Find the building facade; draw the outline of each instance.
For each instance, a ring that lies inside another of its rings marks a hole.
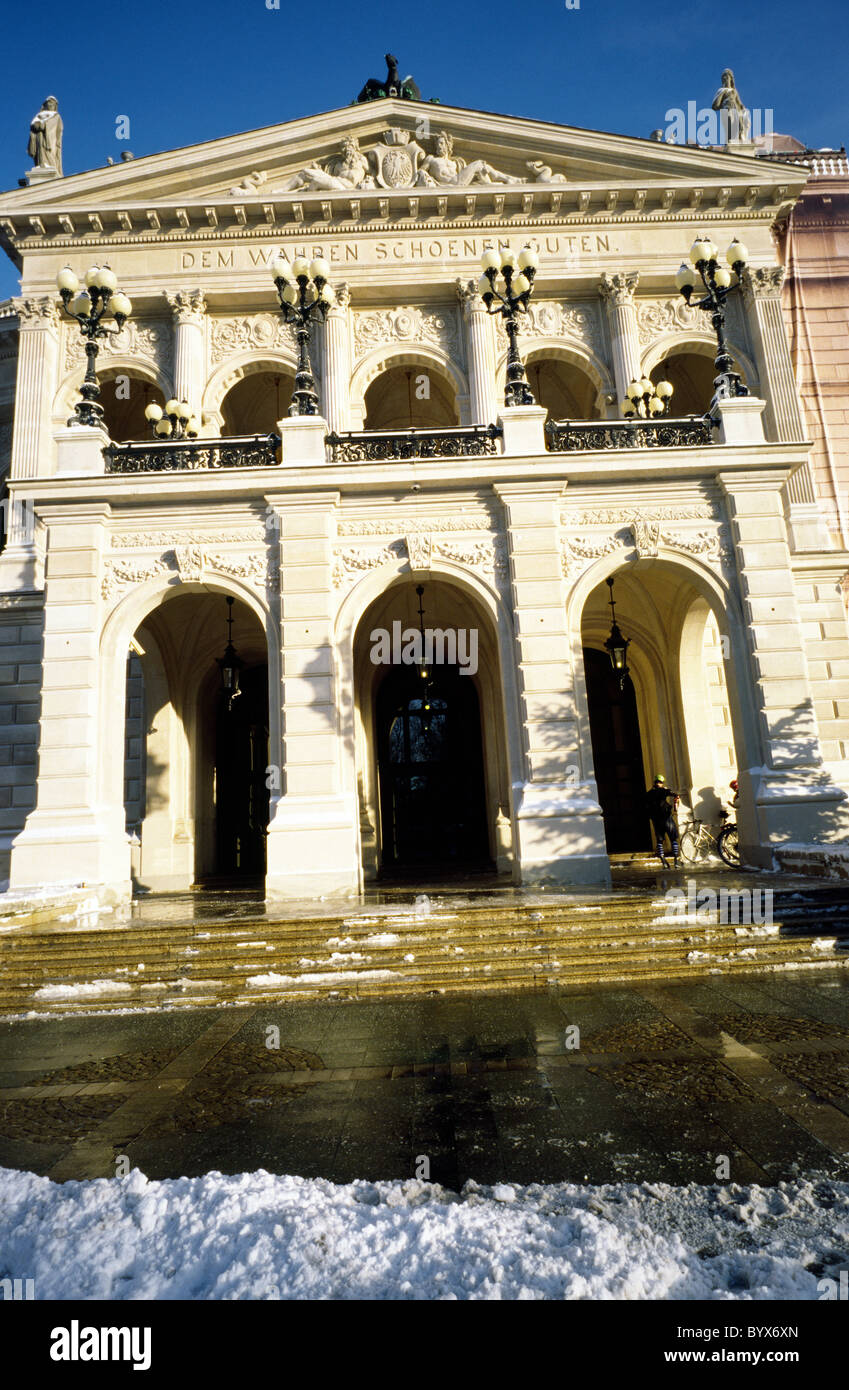
[[[754,147],[682,147],[391,97],[82,174],[42,179],[0,196],[0,241],[22,269],[21,297],[0,310],[0,447],[9,449],[5,547],[0,555],[0,851],[12,889],[69,882],[170,891],[224,878],[262,876],[272,895],[354,892],[380,875],[496,871],[517,883],[608,883],[610,854],[649,848],[644,787],[661,770],[697,813],[713,821],[738,776],[741,850],[749,863],[770,866],[780,844],[833,845],[849,834],[849,636],[842,584],[849,565],[836,496],[827,495],[790,351],[775,233],[807,186],[806,167],[754,157]],[[134,305],[128,322],[100,345],[103,430],[70,423],[86,361],[78,328],[61,311],[55,275],[68,262],[79,272],[108,261]],[[716,342],[709,318],[675,292],[674,271],[703,230],[723,249],[736,236],[748,246],[748,271],[728,302],[729,347],[750,394],[710,406]],[[328,260],[336,300],[312,340],[320,417],[287,415],[296,366],[296,339],[279,311],[269,266],[279,251]],[[536,405],[504,407],[507,336],[476,291],[481,254],[488,245],[536,247],[541,262],[520,341]],[[672,419],[636,426],[621,421],[621,400],[635,375],[673,383]],[[197,443],[176,445],[148,439],[144,408],[176,396],[201,422]],[[441,632],[451,662],[378,661],[380,634]],[[631,675],[620,685],[606,652],[611,577]],[[242,690],[228,708],[220,683],[230,615]]]

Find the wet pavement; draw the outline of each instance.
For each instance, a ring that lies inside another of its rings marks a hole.
[[[32,1169],[60,1180],[108,1176],[136,1165],[152,1178],[261,1169],[340,1181],[423,1176],[458,1189],[469,1177],[483,1183],[553,1181],[775,1182],[811,1171],[849,1179],[849,980],[841,970],[821,969],[626,987],[599,986],[405,1001],[318,1002],[0,1021],[0,1165]]]

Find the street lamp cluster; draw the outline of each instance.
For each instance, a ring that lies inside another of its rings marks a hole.
[[[665,413],[668,408],[674,389],[672,384],[667,380],[662,380],[655,385],[649,377],[633,380],[627,388],[625,399],[622,404],[622,413],[627,418],[639,417],[644,418],[656,417]]]
[[[292,403],[289,410],[290,416],[313,416],[319,414],[319,404],[309,357],[310,328],[314,321],[325,321],[329,309],[336,301],[336,295],[329,283],[330,268],[327,261],[319,257],[310,262],[300,256],[290,263],[281,253],[272,263],[271,269],[285,321],[293,323],[298,349],[298,359]]]
[[[481,258],[482,274],[476,287],[489,314],[500,314],[503,318],[509,346],[506,374],[505,407],[536,404],[527,380],[524,366],[518,348],[518,314],[527,312],[535,276],[539,267],[539,256],[534,249],[526,244],[517,256],[508,248],[495,249],[491,247],[485,250]]]
[[[164,439],[171,437],[177,440],[184,438],[193,439],[197,437],[199,432],[199,420],[192,413],[187,402],[172,398],[166,402],[164,409],[157,402],[149,402],[144,411],[145,417],[151,425],[155,436]]]
[[[719,263],[719,250],[709,237],[704,235],[696,238],[690,251],[689,262],[683,261],[675,277],[676,285],[686,302],[710,314],[717,341],[715,390],[712,404],[717,400],[748,395],[747,389],[733,367],[733,360],[728,350],[725,335],[725,303],[730,292],[740,286],[748,258],[747,248],[736,238],[731,243],[726,253],[727,268]]]
[[[117,277],[108,265],[93,265],[85,275],[83,288],[71,267],[66,265],[59,273],[56,281],[65,313],[76,321],[84,338],[87,363],[85,378],[80,389],[81,399],[75,407],[75,419],[68,423],[95,426],[102,424],[103,409],[99,402],[100,389],[95,368],[100,339],[104,338],[112,331],[120,331],[132,310],[131,300],[118,289]],[[109,328],[103,325],[103,319],[114,320],[114,327]]]

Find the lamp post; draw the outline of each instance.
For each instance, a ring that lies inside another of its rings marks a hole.
[[[56,282],[66,315],[76,321],[84,338],[87,364],[84,380],[80,388],[81,400],[75,405],[75,416],[67,423],[88,426],[101,426],[103,419],[103,409],[99,402],[100,388],[96,374],[96,362],[99,349],[98,342],[112,331],[120,331],[133,308],[128,297],[117,288],[117,277],[108,265],[101,266],[93,265],[85,275],[85,287],[81,288],[79,280],[69,265],[59,271]],[[114,330],[104,326],[102,320],[113,318],[116,326]]]
[[[610,633],[604,644],[604,648],[608,653],[614,671],[618,677],[620,690],[624,689],[625,678],[630,673],[627,664],[627,651],[630,644],[630,639],[624,638],[616,620],[614,595],[614,579],[611,575],[606,581],[610,592],[609,603],[612,615],[612,624]]]
[[[627,418],[641,417],[646,418],[662,416],[666,411],[674,391],[672,384],[665,379],[655,384],[647,377],[642,379],[634,379],[627,388],[625,399],[622,404],[622,413]]]
[[[505,407],[536,404],[526,377],[525,369],[518,348],[518,314],[527,312],[535,275],[539,266],[539,255],[529,246],[524,246],[517,258],[509,248],[487,249],[480,260],[483,273],[478,282],[477,288],[489,314],[500,314],[503,319],[509,345],[506,376]]]
[[[325,321],[329,309],[336,301],[335,293],[328,282],[329,268],[328,262],[319,256],[310,263],[300,256],[291,263],[282,254],[273,261],[271,269],[284,319],[294,325],[298,349],[298,361],[292,402],[289,408],[289,416],[310,416],[319,414],[319,403],[309,357],[310,328],[314,321]]]
[[[712,325],[717,337],[716,372],[712,405],[718,400],[749,395],[738,373],[733,370],[733,361],[727,347],[725,336],[725,303],[730,292],[739,287],[748,256],[746,247],[735,238],[727,250],[726,259],[730,270],[719,264],[717,246],[706,236],[698,236],[690,250],[690,263],[682,262],[675,278],[676,285],[687,303],[711,314]]]
[[[162,439],[172,437],[177,440],[184,438],[192,439],[197,438],[199,427],[198,419],[192,414],[187,402],[172,398],[166,402],[164,409],[157,402],[150,402],[144,410],[145,417],[151,425],[154,436]]]

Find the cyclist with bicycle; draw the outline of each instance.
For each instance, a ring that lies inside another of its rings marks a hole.
[[[654,830],[656,841],[656,852],[664,868],[669,868],[669,863],[665,855],[664,840],[668,837],[671,845],[674,867],[678,868],[679,846],[678,826],[675,817],[675,810],[680,794],[671,790],[667,785],[665,777],[658,773],[646,796],[646,805]]]

